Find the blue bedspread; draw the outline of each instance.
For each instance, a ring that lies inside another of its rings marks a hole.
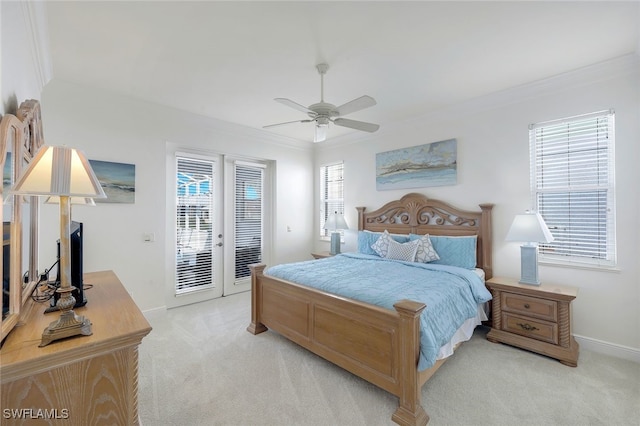
[[[424,370],[434,364],[440,347],[448,342],[464,321],[476,315],[478,303],[483,303],[491,299],[491,295],[486,288],[483,281],[474,271],[451,266],[398,261],[357,253],[346,253],[323,259],[278,265],[266,269],[265,274],[322,290],[331,293],[376,305],[393,310],[393,304],[402,299],[408,299],[425,303],[427,307],[421,314],[420,338],[421,342],[418,370]]]

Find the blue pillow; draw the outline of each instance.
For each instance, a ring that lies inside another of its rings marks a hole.
[[[475,269],[477,261],[476,254],[477,236],[462,236],[458,237],[452,236],[437,236],[429,234],[429,237],[433,246],[439,257],[439,259],[429,263],[437,264],[441,264],[460,267],[467,269]],[[411,234],[409,239],[413,240],[421,238],[419,235]]]
[[[358,236],[358,253],[373,255],[379,256],[378,255],[371,246],[375,243],[382,234],[382,232],[359,231]],[[405,235],[390,234],[391,238],[400,243],[409,242],[409,237]]]

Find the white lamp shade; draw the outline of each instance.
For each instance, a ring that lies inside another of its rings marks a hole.
[[[343,215],[336,212],[329,215],[324,225],[324,229],[328,230],[349,229]]]
[[[28,195],[51,195],[75,197],[107,198],[87,159],[81,151],[63,146],[43,146],[37,153],[34,159],[21,177],[17,181],[9,193]]]
[[[506,241],[510,241],[547,243],[552,242],[554,238],[540,214],[536,212],[526,212],[528,213],[516,215],[516,216],[506,237]]]

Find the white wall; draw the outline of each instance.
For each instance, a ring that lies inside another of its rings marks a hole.
[[[20,2],[0,2],[1,26],[1,75],[0,82],[1,94],[0,115],[7,113],[15,114],[19,104],[27,99],[40,99],[40,93],[49,76],[48,72],[43,72],[43,69],[49,69],[40,55],[34,51],[39,34],[34,28],[33,23],[36,22],[40,23],[40,11],[37,7]],[[44,24],[41,31],[46,31]]]
[[[265,133],[112,94],[54,80],[43,90],[42,103],[45,141],[50,145],[67,145],[82,149],[89,159],[136,164],[136,204],[99,204],[95,207],[73,207],[73,219],[84,222],[84,271],[112,269],[116,272],[141,309],[146,310],[166,307],[165,290],[174,265],[165,259],[172,259],[173,235],[167,234],[167,218],[166,199],[174,195],[167,192],[166,158],[168,147],[174,145],[204,152],[238,155],[276,161],[276,197],[273,264],[308,259],[313,243],[311,236],[313,196],[313,172],[312,150],[307,143],[276,140]],[[56,228],[45,225],[56,223],[57,207],[46,205],[42,207],[40,245],[41,268],[48,267],[55,254]],[[143,233],[155,233],[156,242],[143,242]]]
[[[547,266],[539,267],[542,281],[562,283],[579,287],[579,294],[573,305],[574,333],[581,336],[582,345],[615,346],[618,353],[628,351],[631,357],[640,360],[640,286],[639,282],[640,222],[637,184],[640,180],[640,73],[640,59],[636,56],[631,56],[521,88],[493,95],[399,125],[381,126],[381,130],[356,142],[338,141],[316,146],[316,167],[329,162],[343,160],[345,165],[345,208],[347,221],[353,228],[357,227],[356,205],[374,209],[408,192],[419,192],[466,209],[477,209],[480,203],[494,203],[494,274],[519,277],[519,244],[503,242],[515,213],[530,209],[528,124],[612,108],[616,110],[616,172],[618,272],[614,272]],[[458,146],[458,183],[454,186],[432,187],[398,191],[375,191],[375,153],[444,140],[456,137]],[[347,236],[346,250],[356,250],[356,233],[352,231]],[[328,249],[325,244],[316,239],[315,249]]]

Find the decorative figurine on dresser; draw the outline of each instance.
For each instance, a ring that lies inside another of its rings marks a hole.
[[[485,282],[493,295],[492,306],[492,328],[487,335],[488,340],[495,343],[499,342],[515,346],[557,359],[562,363],[569,366],[576,367],[579,353],[579,346],[572,335],[571,326],[571,302],[577,297],[577,288],[543,283],[539,285],[520,284],[516,279],[498,277],[494,277]]]

